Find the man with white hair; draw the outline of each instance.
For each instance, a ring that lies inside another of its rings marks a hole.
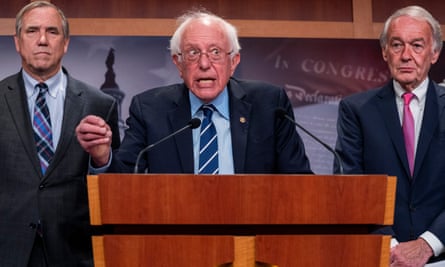
[[[235,27],[219,17],[206,11],[199,10],[188,12],[179,18],[179,26],[171,39],[170,46],[171,55],[182,79],[183,83],[148,90],[134,97],[130,107],[130,116],[127,121],[128,128],[119,150],[110,152],[109,139],[100,137],[106,130],[102,119],[92,116],[86,117],[79,125],[76,131],[79,142],[91,155],[93,166],[100,167],[111,172],[132,172],[140,151],[187,124],[194,118],[200,118],[204,127],[181,133],[154,147],[144,154],[136,169],[145,170],[151,173],[201,173],[222,174],[245,173],[312,173],[303,143],[293,124],[285,118],[275,116],[277,108],[283,109],[293,118],[292,106],[284,90],[275,86],[261,82],[240,80],[232,77],[240,61],[240,47]],[[206,141],[204,132],[212,132],[211,143]],[[207,153],[213,157],[206,158]]]
[[[386,174],[397,177],[397,189],[394,220],[393,226],[378,231],[393,236],[391,255],[391,266],[408,266],[412,267],[423,266],[428,262],[440,261],[445,258],[445,114],[445,89],[427,77],[431,66],[437,61],[442,47],[442,35],[440,25],[429,12],[418,6],[410,6],[398,10],[387,19],[380,39],[383,58],[387,63],[392,77],[391,81],[382,87],[353,95],[343,99],[339,106],[337,152],[341,156],[345,173],[356,174]]]

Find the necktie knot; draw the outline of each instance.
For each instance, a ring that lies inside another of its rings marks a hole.
[[[39,91],[39,93],[44,94],[47,92],[48,92],[49,89],[47,85],[45,84],[47,83],[40,83],[36,85],[36,87]]]
[[[413,93],[409,92],[405,93],[402,96],[404,101],[404,105],[409,105],[409,104],[414,97],[415,95]]]
[[[201,109],[203,112],[205,117],[211,119],[213,113],[216,108],[211,104],[207,105],[203,105],[202,104]]]

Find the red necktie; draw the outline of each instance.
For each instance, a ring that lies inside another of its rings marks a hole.
[[[412,113],[410,109],[409,104],[415,95],[409,92],[404,94],[403,95],[404,103],[402,128],[404,137],[406,151],[410,170],[411,175],[413,175],[414,165],[414,150],[415,134],[414,119]]]

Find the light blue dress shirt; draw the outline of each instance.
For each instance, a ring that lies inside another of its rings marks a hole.
[[[230,117],[228,95],[228,91],[226,87],[223,91],[215,100],[207,104],[213,104],[217,110],[213,113],[212,117],[217,133],[219,157],[219,174],[234,174],[234,170],[230,124]],[[194,168],[194,173],[197,174],[199,167],[199,157],[200,135],[200,127],[192,130],[193,142]],[[202,122],[203,116],[203,112],[199,110],[204,103],[200,100],[192,93],[189,90],[189,97],[191,105],[191,117],[193,118],[198,117]],[[90,173],[96,174],[106,172],[111,162],[112,152],[110,154],[110,159],[106,166],[99,168],[93,168],[90,162]]]
[[[64,104],[66,93],[67,79],[66,75],[62,72],[61,68],[56,75],[45,81],[45,82],[48,87],[48,94],[46,94],[46,100],[50,115],[52,133],[53,139],[54,151],[55,151],[60,138],[63,118],[64,110]],[[39,88],[38,90],[36,86],[39,82],[33,78],[23,70],[23,78],[25,86],[27,98],[30,117],[31,123],[33,120],[35,101],[37,97]]]
[[[234,169],[231,136],[229,103],[228,90],[227,86],[218,97],[208,104],[213,104],[217,111],[213,112],[212,119],[216,129],[218,142],[219,160],[219,174],[234,174]],[[194,168],[194,174],[198,173],[199,163],[200,127],[192,130],[193,138]],[[196,117],[202,120],[203,118],[203,112],[199,109],[204,103],[200,100],[192,93],[189,90],[189,95],[191,106],[191,114],[192,118]]]

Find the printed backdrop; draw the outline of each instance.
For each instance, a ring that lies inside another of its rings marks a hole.
[[[334,148],[336,136],[337,107],[340,99],[345,96],[356,92],[379,86],[388,81],[390,75],[382,58],[378,40],[295,39],[281,38],[241,38],[241,62],[234,76],[246,79],[257,79],[276,84],[285,88],[293,104],[296,121],[330,146]],[[62,63],[72,75],[111,94],[121,101],[120,110],[121,127],[125,129],[125,120],[128,115],[128,109],[132,96],[147,89],[173,83],[181,82],[168,50],[169,37],[94,37],[74,36],[71,40],[69,50]],[[314,171],[318,174],[332,174],[333,155],[298,128],[303,139]],[[12,36],[0,36],[0,79],[18,71],[20,67],[20,60],[15,50]],[[437,82],[442,82],[445,77],[445,62],[441,59],[432,67],[431,78]]]

